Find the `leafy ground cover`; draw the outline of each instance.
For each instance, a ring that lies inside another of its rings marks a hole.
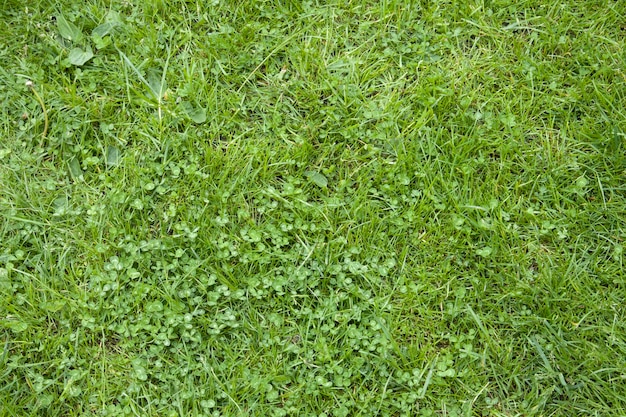
[[[4,1],[0,18],[0,416],[488,416],[626,415],[626,349],[624,243],[626,236],[626,5],[620,1],[327,1],[121,1]]]

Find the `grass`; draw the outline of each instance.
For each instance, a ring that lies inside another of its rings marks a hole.
[[[0,416],[519,416],[626,415],[626,347],[624,245],[626,234],[626,68],[626,8],[620,0],[549,1],[378,2],[212,1],[87,2],[34,0],[27,5],[8,0],[0,9],[0,301]]]

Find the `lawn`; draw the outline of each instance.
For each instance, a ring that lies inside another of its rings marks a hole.
[[[626,274],[623,263],[626,228],[626,4],[623,0],[305,1],[198,1],[5,0],[0,7],[0,414],[6,416],[420,416],[626,416]]]

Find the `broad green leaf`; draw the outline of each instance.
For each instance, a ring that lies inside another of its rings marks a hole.
[[[114,166],[118,165],[120,161],[122,156],[121,152],[118,147],[112,146],[107,146],[106,153],[106,162],[107,166]]]
[[[170,310],[176,313],[180,313],[184,311],[187,307],[188,306],[184,303],[180,301],[176,300],[170,300],[169,304]]]
[[[491,247],[487,246],[486,247],[479,249],[476,250],[476,254],[482,257],[487,257],[491,255],[492,251],[493,251]]]
[[[81,30],[71,22],[66,19],[60,12],[59,15],[56,16],[57,26],[59,33],[63,38],[70,40],[74,42],[79,42],[83,37]]]
[[[10,290],[12,287],[11,281],[8,276],[8,270],[4,268],[0,268],[0,292]]]
[[[162,311],[164,307],[162,303],[159,301],[154,301],[146,304],[145,308],[146,312],[151,313]]]
[[[104,38],[97,36],[93,35],[95,36],[92,36],[92,41],[93,41],[96,48],[96,49],[100,50],[110,45],[112,42],[110,37],[106,37]]]
[[[73,157],[68,163],[69,171],[73,178],[80,178],[83,174],[80,164],[77,157]]]
[[[120,15],[117,11],[111,10],[109,10],[106,15],[105,18],[105,22],[110,22],[115,23],[119,25],[123,25],[123,23],[122,19]]]
[[[186,101],[182,101],[181,105],[188,117],[196,123],[200,124],[205,122],[207,117],[205,109],[201,107],[196,107]]]
[[[114,21],[109,21],[111,22],[106,22],[96,27],[92,32],[92,37],[96,36],[102,38],[110,34],[111,32],[120,24]]]
[[[163,96],[167,88],[167,84],[162,74],[160,74],[155,70],[149,71],[147,76],[148,86],[154,95],[156,99],[160,100]]]
[[[54,401],[55,397],[52,395],[39,393],[37,396],[37,401],[42,407],[46,407],[50,405]]]
[[[79,48],[73,48],[70,52],[68,57],[69,61],[72,65],[78,66],[82,66],[94,56],[92,51],[90,47],[87,47],[87,50],[83,50]]]
[[[204,400],[200,401],[200,403],[201,407],[206,408],[212,408],[216,406],[216,402],[214,400],[210,399],[208,400]]]
[[[140,366],[136,366],[134,370],[137,378],[142,381],[144,381],[148,379],[147,371],[144,367]]]
[[[328,184],[328,181],[326,177],[322,174],[316,171],[306,171],[305,174],[311,182],[322,188],[326,188]]]
[[[41,308],[49,312],[57,312],[59,311],[65,306],[66,302],[62,300],[55,300],[57,301],[42,302],[40,305]]]
[[[67,208],[69,204],[68,200],[66,196],[61,196],[56,198],[53,202],[53,206],[58,210],[66,209]]]
[[[28,329],[28,327],[29,327],[27,323],[22,321],[7,320],[1,323],[1,324],[8,328],[17,333],[20,333]]]
[[[453,377],[457,374],[456,373],[455,369],[450,368],[442,371],[438,371],[437,375],[441,377]]]

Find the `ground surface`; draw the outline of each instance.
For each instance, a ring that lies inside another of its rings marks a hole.
[[[626,349],[624,243],[626,236],[626,4],[622,1],[465,1],[461,2],[349,1],[166,1],[129,2],[3,1],[0,16],[0,416],[481,416],[626,415]]]

